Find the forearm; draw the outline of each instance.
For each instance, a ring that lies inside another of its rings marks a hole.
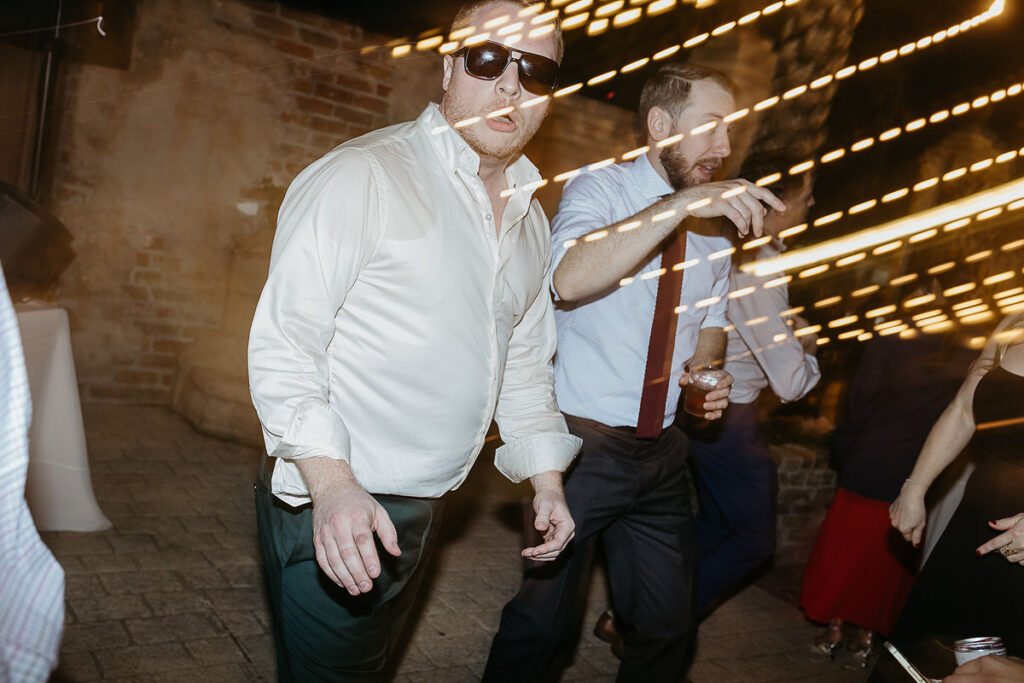
[[[948,406],[930,432],[913,469],[906,485],[918,485],[924,492],[947,466],[956,458],[970,440],[975,428],[970,409],[958,398]]]
[[[552,470],[540,473],[535,475],[530,478],[531,483],[536,494],[542,491],[552,489],[562,491],[562,486],[563,476],[561,472]]]
[[[582,300],[601,293],[617,285],[619,281],[640,267],[651,257],[651,253],[688,215],[677,197],[672,195],[631,216],[603,229],[608,234],[598,239],[588,240],[582,237],[568,249],[554,272],[552,281],[559,298],[566,301]],[[601,229],[590,234],[600,234]],[[667,216],[666,212],[675,212]]]
[[[720,367],[725,355],[727,335],[722,328],[715,327],[701,329],[698,336],[695,352],[689,363],[691,369],[710,366]]]
[[[294,460],[306,484],[314,503],[330,491],[335,491],[341,488],[356,486],[361,488],[350,466],[346,461],[325,457],[311,457]]]

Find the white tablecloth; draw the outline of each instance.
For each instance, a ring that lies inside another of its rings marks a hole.
[[[33,304],[15,306],[22,339],[32,399],[32,423],[29,435],[29,465],[25,496],[37,528],[43,530],[94,531],[110,528],[112,524],[103,514],[96,502],[92,488],[67,315],[63,309]]]

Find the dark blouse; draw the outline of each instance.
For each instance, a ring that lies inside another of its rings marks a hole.
[[[852,492],[869,498],[890,502],[896,498],[904,480],[910,473],[931,428],[956,394],[978,352],[956,344],[954,339],[946,336],[925,334],[911,339],[901,339],[896,335],[875,338],[869,341],[851,383],[845,418],[837,428],[833,440],[833,458],[839,468],[839,485]]]

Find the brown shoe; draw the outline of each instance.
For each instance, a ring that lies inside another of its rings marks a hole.
[[[602,614],[598,619],[594,628],[594,635],[599,639],[610,644],[613,654],[617,657],[621,659],[624,652],[624,644],[622,638],[616,630],[613,611],[609,609]]]

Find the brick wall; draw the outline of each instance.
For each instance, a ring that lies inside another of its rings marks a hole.
[[[342,141],[407,117],[409,100],[421,104],[435,94],[422,77],[397,79],[386,51],[361,49],[384,41],[354,26],[264,2],[233,0],[155,1],[139,4],[130,70],[121,71],[86,65],[67,65],[61,84],[60,152],[51,207],[75,235],[76,260],[63,279],[58,302],[70,311],[82,398],[87,401],[169,402],[182,370],[182,359],[201,341],[241,317],[237,307],[255,305],[230,296],[238,248],[252,249],[252,239],[271,226],[286,184],[304,166]],[[212,364],[230,373],[244,372],[244,348]],[[437,68],[421,58],[410,62],[405,71]],[[395,97],[396,82],[421,91]]]
[[[774,563],[776,567],[802,569],[808,559],[827,509],[834,495],[836,483],[836,472],[828,468],[828,451],[792,444],[772,445],[772,455],[778,467],[777,530],[777,545]]]

